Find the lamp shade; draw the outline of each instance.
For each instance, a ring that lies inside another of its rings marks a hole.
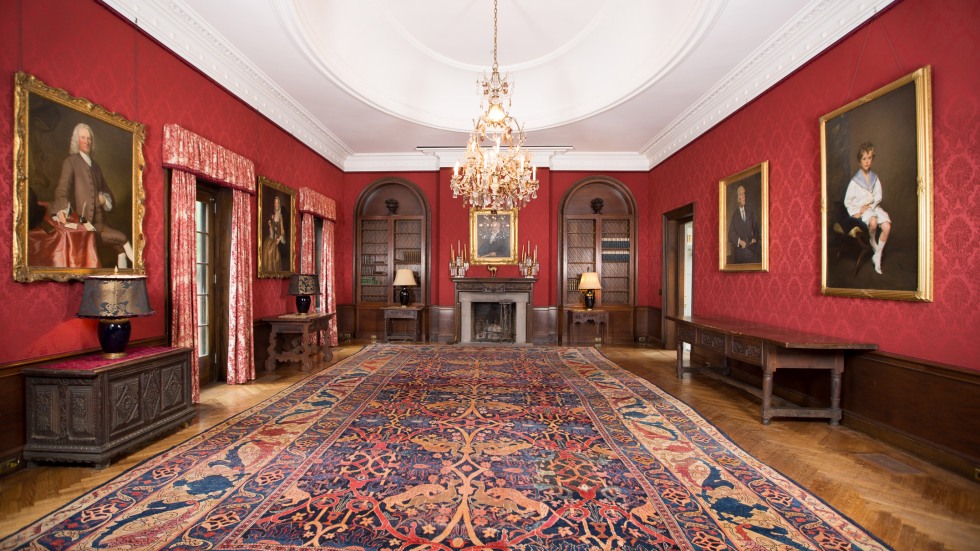
[[[581,275],[579,287],[580,290],[601,290],[601,285],[597,272],[586,272]]]
[[[413,271],[410,269],[397,269],[394,281],[392,286],[417,286]]]
[[[79,308],[78,316],[85,318],[118,319],[151,315],[155,313],[149,306],[146,285],[146,277],[141,275],[126,275],[114,274],[101,276],[90,276],[85,279],[81,304]]]
[[[294,274],[290,276],[290,281],[288,291],[288,295],[315,295],[319,293],[318,279],[315,274]]]

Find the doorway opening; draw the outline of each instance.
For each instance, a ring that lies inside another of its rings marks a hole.
[[[693,275],[694,269],[694,203],[669,211],[663,215],[663,272],[661,339],[666,349],[676,348],[675,331],[675,324],[666,318],[669,316],[691,315],[694,297]]]

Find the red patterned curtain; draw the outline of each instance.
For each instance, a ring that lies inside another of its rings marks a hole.
[[[231,257],[229,273],[228,350],[227,380],[228,384],[242,384],[256,378],[253,354],[253,323],[252,292],[253,276],[252,272],[254,248],[251,239],[251,198],[247,193],[234,189],[230,242]]]
[[[322,249],[320,259],[321,288],[320,297],[321,302],[324,306],[326,312],[336,312],[335,287],[335,271],[334,256],[335,224],[334,220],[325,220],[323,221],[322,238]],[[338,346],[338,333],[336,316],[330,322],[327,336],[330,346]]]
[[[308,213],[303,213],[301,225],[301,247],[300,272],[306,274],[315,273],[314,259],[315,257],[315,217]]]
[[[198,353],[196,283],[196,245],[195,226],[196,176],[235,190],[234,198],[229,290],[228,383],[242,383],[255,378],[253,351],[252,312],[252,255],[255,248],[251,241],[253,234],[248,227],[251,220],[251,199],[247,196],[256,193],[255,165],[251,161],[175,124],[168,124],[164,126],[163,165],[173,169],[171,204],[171,267],[173,306],[172,340],[175,346],[193,346],[195,353],[192,368],[192,396],[195,403],[200,399],[197,361]]]
[[[336,207],[335,201],[309,188],[299,188],[299,211],[303,213],[301,263],[301,272],[313,274],[315,258],[315,243],[314,216],[323,219],[323,225],[320,264],[318,270],[320,282],[320,292],[319,299],[324,312],[336,312],[335,291],[335,273],[334,250]],[[320,337],[333,346],[338,346],[338,334],[336,317],[329,322],[329,329]]]
[[[170,208],[171,234],[170,238],[171,246],[170,257],[171,273],[172,324],[171,329],[172,345],[178,347],[188,347],[194,350],[191,366],[192,402],[200,402],[199,373],[198,363],[199,351],[198,340],[196,284],[196,227],[195,223],[196,179],[193,174],[174,169],[172,173]]]

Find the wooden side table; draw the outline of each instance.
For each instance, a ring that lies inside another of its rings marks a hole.
[[[329,321],[334,318],[335,313],[315,313],[305,314],[295,313],[263,318],[262,321],[268,322],[271,326],[271,331],[269,336],[268,357],[265,363],[265,371],[270,372],[275,370],[277,361],[302,361],[302,371],[307,372],[311,370],[313,358],[319,356],[328,361],[332,358],[332,353],[326,343],[319,337],[320,331],[327,330],[329,326]],[[281,351],[278,346],[278,334],[289,334],[298,335],[290,342],[285,342]]]
[[[587,324],[594,324],[601,343],[605,345],[605,339],[608,322],[608,311],[596,309],[572,308],[567,310],[567,325],[566,323],[568,343],[585,342],[575,338],[581,331],[581,326]],[[587,344],[593,344],[592,341]]]
[[[191,362],[196,361],[190,348],[133,347],[124,358],[108,359],[99,354],[24,369],[26,397],[26,440],[23,455],[28,462],[51,462],[94,463],[98,469],[107,466],[113,457],[146,443],[192,420],[197,411],[191,400]]]
[[[385,342],[390,342],[395,340],[421,342],[422,338],[421,333],[423,305],[412,305],[406,306],[394,305],[382,307],[384,314],[384,328]],[[396,330],[399,321],[405,321],[404,325],[409,325],[412,330]]]

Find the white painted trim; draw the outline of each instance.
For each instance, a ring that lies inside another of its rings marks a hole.
[[[801,11],[797,18],[784,25],[765,43],[676,119],[662,132],[645,145],[641,152],[648,160],[651,169],[760,95],[893,2],[895,0],[877,0],[866,2],[855,2],[851,0],[814,0],[807,9]]]
[[[327,160],[340,167],[353,152],[297,102],[228,42],[181,0],[105,0],[106,4],[131,21],[136,21],[138,27],[274,123]]]

